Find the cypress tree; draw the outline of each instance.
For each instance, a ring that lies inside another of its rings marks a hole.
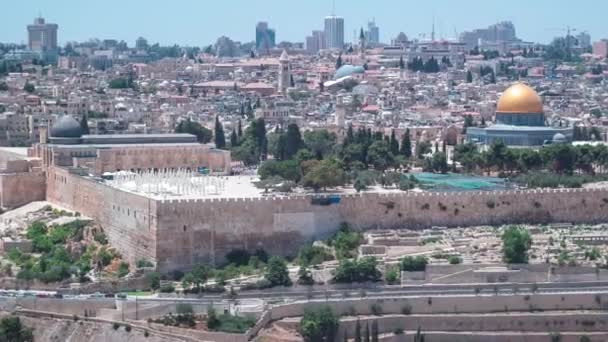
[[[408,159],[411,158],[412,154],[412,148],[410,134],[409,127],[404,134],[402,138],[401,146],[400,150],[400,154],[404,156],[404,157]]]
[[[82,134],[89,134],[90,132],[88,124],[88,118],[86,114],[83,114],[80,124],[81,128]]]
[[[230,141],[231,147],[236,147],[238,144],[238,137],[236,132],[233,127],[233,129],[231,133],[231,143]]]
[[[288,124],[285,140],[285,159],[291,159],[296,154],[298,150],[302,148],[304,145],[299,128],[296,124]]]
[[[346,138],[344,142],[345,146],[354,142],[354,134],[352,124],[349,124],[347,131]]]
[[[216,148],[221,149],[225,148],[226,144],[224,132],[223,127],[219,120],[219,116],[216,116],[215,131],[215,142]]]
[[[365,330],[364,337],[363,341],[366,342],[370,342],[370,335],[369,324],[366,324]]]
[[[473,78],[472,74],[470,70],[468,70],[466,76],[466,81],[467,83],[471,83],[473,82]]]
[[[241,139],[243,134],[242,127],[242,123],[240,119],[238,121],[238,126],[237,133],[239,140]]]

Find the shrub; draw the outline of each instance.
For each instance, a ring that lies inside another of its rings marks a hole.
[[[160,288],[160,274],[157,272],[150,272],[145,275],[146,279],[146,282],[148,285],[152,290],[156,290]]]
[[[449,264],[456,265],[456,264],[460,264],[462,261],[460,257],[456,256],[450,256],[448,259]]]
[[[412,311],[412,306],[409,304],[405,304],[401,309],[401,313],[404,315],[410,315]]]
[[[306,342],[327,342],[334,341],[337,330],[338,329],[339,319],[333,312],[330,307],[326,306],[315,310],[307,310],[300,322],[300,326],[299,331]]]
[[[120,328],[120,324],[116,322],[114,322],[112,327],[113,327],[114,330],[118,330]]]
[[[154,265],[153,263],[149,261],[144,259],[141,259],[136,262],[136,267],[139,268],[145,268],[154,267]]]
[[[121,262],[118,269],[117,273],[118,277],[122,278],[129,274],[129,264],[125,262]]]
[[[361,282],[370,281],[377,281],[381,279],[381,273],[377,268],[377,260],[373,257],[365,257],[359,260],[342,260],[339,265],[334,271],[334,281],[341,283]]]
[[[126,325],[125,327],[125,331],[128,332],[130,332],[132,328],[131,327],[130,325]]]
[[[175,288],[173,284],[165,284],[160,287],[160,292],[165,293],[173,293],[175,290]]]
[[[399,282],[399,271],[398,267],[387,267],[385,274],[385,281],[389,284],[395,284]]]
[[[394,330],[394,334],[397,335],[402,335],[404,334],[404,330],[401,328],[397,328]]]
[[[404,271],[410,272],[417,271],[424,271],[426,270],[426,266],[428,262],[427,258],[423,256],[415,256],[417,257],[406,256],[401,260],[400,265],[401,270]]]

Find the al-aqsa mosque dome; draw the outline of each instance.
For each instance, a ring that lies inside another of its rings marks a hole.
[[[498,101],[496,110],[495,123],[487,128],[471,127],[467,129],[467,141],[483,145],[489,145],[499,140],[510,146],[533,147],[558,142],[553,139],[558,133],[560,138],[558,143],[571,142],[573,137],[573,127],[552,127],[546,125],[542,99],[532,87],[522,83],[516,83],[505,90]]]

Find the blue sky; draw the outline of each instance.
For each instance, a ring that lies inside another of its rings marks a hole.
[[[254,40],[254,28],[257,21],[264,20],[277,30],[277,40],[304,41],[304,37],[312,30],[322,28],[324,16],[330,14],[332,7],[331,0],[145,0],[25,0],[17,1],[4,0],[0,14],[0,42],[26,42],[26,27],[39,12],[49,21],[60,25],[59,40],[62,45],[67,41],[80,41],[95,37],[102,39],[110,38],[125,39],[132,46],[137,36],[144,36],[151,42],[159,42],[163,44],[176,43],[184,45],[203,46],[213,42],[221,35],[226,35],[236,40],[249,41]],[[367,20],[374,18],[380,27],[382,41],[388,41],[401,31],[412,37],[419,37],[421,33],[429,34],[434,13],[437,37],[453,37],[455,31],[459,32],[485,26],[503,20],[513,21],[521,38],[525,40],[547,42],[568,25],[591,34],[593,40],[608,37],[608,1],[602,0],[417,0],[336,0],[336,14],[345,17],[347,41],[352,39],[354,30],[366,24]]]

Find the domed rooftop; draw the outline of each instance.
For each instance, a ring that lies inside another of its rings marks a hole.
[[[517,83],[508,88],[502,95],[498,102],[496,112],[499,113],[523,114],[538,113],[543,113],[543,106],[541,98],[538,95],[532,88],[522,83]]]
[[[335,75],[335,79],[338,79],[343,77],[350,76],[353,74],[361,74],[365,72],[365,71],[364,67],[360,66],[356,66],[350,65],[347,64],[342,66],[336,71]]]
[[[71,115],[62,115],[58,120],[51,128],[51,138],[80,138],[82,135],[82,130],[79,122],[74,119]]]
[[[554,143],[565,143],[567,142],[567,138],[563,134],[559,133],[557,133],[553,136],[552,141]]]

